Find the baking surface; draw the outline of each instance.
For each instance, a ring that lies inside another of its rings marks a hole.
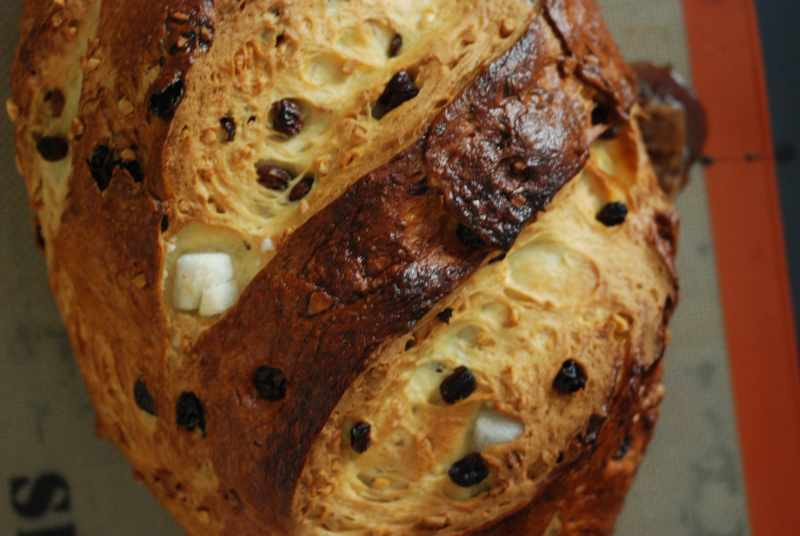
[[[94,416],[46,283],[44,260],[35,247],[24,187],[15,170],[11,126],[3,113],[0,130],[0,171],[6,186],[0,193],[0,263],[6,275],[0,282],[0,291],[6,298],[0,330],[5,355],[0,361],[0,475],[5,491],[0,504],[0,527],[7,532],[73,526],[79,535],[181,534],[144,488],[133,480],[130,468],[111,445],[94,438]],[[730,386],[704,185],[698,172],[679,202],[683,223],[679,260],[683,297],[672,324],[673,342],[667,354],[667,395],[654,442],[619,523],[618,534],[625,536],[653,535],[734,536],[748,534],[743,486],[730,393]],[[628,58],[672,63],[681,74],[689,71],[679,0],[601,0],[612,28]],[[7,74],[16,39],[20,0],[7,0],[0,5],[0,69]],[[0,84],[0,100],[5,102],[9,90],[5,76]]]

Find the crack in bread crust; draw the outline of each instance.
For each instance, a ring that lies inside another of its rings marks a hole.
[[[432,306],[449,294],[478,268],[493,246],[509,247],[520,230],[583,165],[588,153],[590,118],[593,103],[570,73],[561,75],[555,66],[565,57],[545,18],[536,16],[524,37],[498,59],[455,101],[448,105],[423,138],[386,165],[369,174],[289,237],[270,264],[255,278],[231,313],[205,333],[193,351],[204,364],[204,394],[210,413],[208,433],[216,469],[225,485],[236,485],[252,516],[271,524],[287,524],[293,493],[308,451],[341,396],[379,348],[409,331]],[[462,159],[478,165],[481,143],[503,144],[515,139],[510,150],[541,164],[542,180],[526,184],[523,198],[501,199],[514,190],[502,174],[479,186],[486,168],[467,173],[456,167]],[[289,381],[286,399],[270,405],[258,400],[250,382],[254,370],[262,364],[281,369]],[[466,243],[458,238],[459,209],[467,203],[453,202],[456,181],[486,208],[481,217],[467,219],[484,242]],[[556,105],[553,113],[526,113],[537,105],[531,94]],[[499,225],[510,202],[523,209],[511,225]],[[506,134],[486,117],[508,120]],[[430,188],[420,196],[416,186],[427,177]],[[499,218],[486,217],[492,210],[490,200],[501,208]],[[541,130],[546,142],[531,141],[531,133]],[[543,164],[546,158],[555,159],[556,165]],[[268,429],[270,438],[265,446],[262,439]],[[237,398],[230,395],[231,385],[237,390]]]

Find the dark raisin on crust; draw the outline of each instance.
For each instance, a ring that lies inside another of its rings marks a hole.
[[[35,224],[35,241],[36,245],[41,251],[45,251],[46,246],[46,242],[45,240],[41,223],[39,223],[38,218]]]
[[[604,140],[610,140],[615,138],[618,136],[621,129],[620,126],[615,124],[611,126],[600,135],[600,138]]]
[[[572,394],[586,387],[587,377],[584,368],[578,362],[573,359],[567,359],[562,365],[559,371],[553,381],[553,388],[558,392],[562,394]]]
[[[143,411],[151,415],[156,415],[156,410],[155,401],[153,397],[142,378],[138,378],[135,383],[133,392],[135,401],[138,407]]]
[[[138,161],[134,160],[127,161],[119,161],[117,164],[119,167],[128,171],[135,182],[142,182],[144,178],[144,174],[140,165]]]
[[[296,100],[289,99],[283,99],[272,104],[270,115],[273,129],[288,136],[293,136],[299,133],[304,126],[300,107]]]
[[[583,443],[588,446],[593,446],[597,441],[600,432],[607,418],[597,414],[592,414],[589,419],[585,432],[582,438]]]
[[[100,191],[104,191],[110,183],[115,165],[115,159],[113,153],[109,147],[105,145],[97,145],[88,161],[88,163],[91,173]]]
[[[289,200],[293,202],[298,201],[306,197],[312,188],[315,180],[313,176],[306,175],[293,187],[288,196]]]
[[[162,232],[166,232],[169,228],[169,218],[168,214],[164,214],[161,219],[160,228]]]
[[[459,224],[456,230],[456,234],[460,242],[470,249],[478,249],[484,246],[484,242],[476,232],[463,224]]]
[[[371,430],[371,424],[361,421],[353,425],[350,430],[350,443],[353,450],[358,453],[364,453],[369,448],[371,440],[370,436]]]
[[[602,102],[598,102],[592,111],[591,116],[591,121],[593,125],[606,125],[610,124],[612,117],[612,110],[608,103]]]
[[[193,431],[198,428],[205,434],[205,419],[203,404],[193,392],[183,392],[179,397],[176,406],[176,422],[178,426],[189,431]]]
[[[403,39],[401,34],[397,33],[392,37],[389,45],[388,52],[388,57],[393,58],[397,56],[403,44]]]
[[[459,366],[446,378],[442,382],[439,389],[442,399],[448,404],[454,404],[459,401],[467,398],[477,389],[477,381],[473,373],[466,366]]]
[[[449,324],[450,321],[453,315],[453,309],[448,307],[443,310],[437,314],[437,319],[445,324]]]
[[[627,206],[623,203],[617,201],[608,203],[597,213],[596,218],[599,222],[608,227],[620,225],[625,222],[628,212]]]
[[[172,118],[184,95],[185,87],[184,81],[178,78],[159,91],[152,94],[150,98],[150,112],[163,119],[167,120]]]
[[[375,119],[380,119],[388,113],[405,102],[415,97],[419,94],[419,89],[410,74],[405,69],[395,74],[389,81],[372,110],[372,114]]]
[[[419,196],[424,195],[429,192],[428,177],[424,177],[410,186],[409,190],[409,194],[413,196]]]
[[[286,394],[288,385],[288,381],[282,371],[276,368],[265,366],[260,366],[255,372],[253,376],[253,384],[258,394],[259,398],[270,401],[278,401],[284,398]]]
[[[455,484],[461,487],[470,487],[480,483],[489,476],[489,466],[483,457],[478,453],[471,453],[453,464],[448,471],[448,475]]]
[[[230,142],[234,140],[236,135],[236,125],[235,120],[231,117],[227,116],[220,119],[220,124],[223,129],[225,133],[225,141]]]
[[[258,177],[258,183],[262,186],[269,189],[277,191],[283,191],[287,189],[293,177],[291,173],[280,167],[275,165],[263,163],[259,163],[255,166]]]
[[[47,91],[44,97],[44,101],[50,106],[51,115],[57,118],[62,115],[65,104],[65,97],[63,93],[60,89],[54,89]]]
[[[62,160],[69,154],[69,143],[66,138],[59,136],[44,136],[38,138],[36,141],[37,150],[44,160],[50,162],[54,162]]]
[[[626,434],[623,439],[619,446],[615,452],[612,457],[614,461],[619,461],[623,459],[627,454],[631,446],[632,439],[630,435]]]

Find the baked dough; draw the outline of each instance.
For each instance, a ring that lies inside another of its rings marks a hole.
[[[652,431],[663,390],[659,380],[669,318],[676,303],[676,214],[652,171],[637,123],[636,87],[592,0],[149,0],[27,0],[8,111],[16,125],[18,164],[27,185],[56,298],[97,413],[97,431],[122,449],[137,475],[192,535],[609,534]]]

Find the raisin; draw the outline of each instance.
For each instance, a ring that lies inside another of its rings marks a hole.
[[[257,164],[256,170],[258,177],[258,183],[262,186],[269,189],[279,191],[283,191],[287,189],[292,178],[292,174],[285,170],[275,165],[267,164]]]
[[[312,188],[315,178],[312,176],[307,175],[300,180],[291,190],[288,197],[291,202],[298,201],[306,197]]]
[[[272,105],[270,113],[273,129],[288,136],[293,136],[299,133],[303,127],[303,121],[299,104],[295,101],[290,99],[283,99],[276,102]]]
[[[41,224],[37,220],[35,227],[35,241],[36,245],[41,251],[45,251],[46,243]]]
[[[165,213],[162,217],[160,226],[161,232],[166,232],[169,228],[169,224],[170,224],[169,220],[169,216]]]
[[[632,439],[630,435],[626,434],[617,449],[613,455],[613,459],[616,461],[622,460],[627,454],[631,446]]]
[[[270,401],[277,401],[284,398],[287,391],[288,383],[287,379],[281,370],[267,366],[262,366],[255,370],[253,377],[253,384],[258,394],[259,398]]]
[[[353,450],[358,453],[364,453],[369,448],[371,439],[370,436],[371,430],[371,426],[369,423],[361,421],[353,425],[350,431],[350,443]]]
[[[236,131],[236,124],[233,118],[227,116],[220,119],[220,124],[226,134],[225,141],[230,142],[235,139]]]
[[[156,415],[155,401],[152,395],[148,389],[143,379],[139,378],[135,383],[134,388],[134,398],[137,405],[140,409],[151,415]]]
[[[553,382],[553,388],[561,394],[572,394],[582,389],[586,386],[587,380],[586,374],[583,368],[579,363],[572,359],[568,359],[562,365]]]
[[[171,119],[174,115],[175,111],[183,98],[185,89],[184,81],[180,78],[175,80],[161,90],[151,95],[150,100],[150,111],[155,115],[166,120]]]
[[[397,33],[392,37],[389,45],[388,52],[388,57],[393,58],[397,56],[403,44],[403,39],[401,34]]]
[[[586,430],[583,436],[582,440],[585,445],[590,446],[594,445],[597,441],[601,429],[604,424],[606,419],[600,415],[596,414],[592,414],[589,419]]]
[[[466,366],[459,366],[446,378],[442,382],[439,389],[443,400],[448,404],[453,404],[461,400],[468,398],[477,388],[477,380],[471,371]]]
[[[48,162],[54,162],[62,160],[68,155],[69,149],[69,143],[64,137],[58,136],[45,136],[37,139],[36,147],[41,156]]]
[[[409,195],[414,196],[421,196],[426,194],[429,190],[428,179],[425,177],[410,186],[409,191]]]
[[[144,176],[141,166],[138,161],[134,160],[130,160],[128,161],[119,161],[116,165],[119,167],[128,171],[135,182],[143,182]]]
[[[437,314],[437,319],[445,324],[449,324],[450,321],[453,315],[453,309],[448,307],[443,310]]]
[[[407,341],[405,345],[405,350],[408,351],[415,347],[417,344],[417,340],[412,338]]]
[[[615,124],[610,127],[601,134],[600,138],[604,140],[610,140],[615,138],[619,135],[620,131],[620,126]]]
[[[392,110],[396,108],[405,102],[415,97],[419,94],[419,89],[411,76],[407,71],[403,70],[395,74],[390,80],[372,110],[372,114],[375,119],[380,119]]]
[[[485,244],[479,235],[472,229],[462,224],[459,224],[456,230],[456,234],[460,242],[467,247],[473,249],[477,249],[483,247]]]
[[[625,222],[628,212],[627,206],[621,202],[611,202],[607,204],[597,213],[596,218],[599,222],[608,227],[620,225]]]
[[[599,102],[595,107],[592,112],[591,117],[591,121],[593,125],[606,125],[611,122],[612,112],[611,108],[608,104],[604,102]]]
[[[178,400],[176,407],[176,421],[177,425],[189,431],[193,431],[198,428],[204,433],[206,424],[203,405],[197,396],[191,392],[182,392]]]
[[[44,99],[45,102],[49,104],[51,113],[52,116],[57,118],[62,115],[65,104],[65,97],[63,93],[60,89],[54,89],[46,92]]]
[[[97,145],[88,161],[88,163],[91,173],[100,191],[104,191],[110,183],[115,165],[114,155],[107,145]]]
[[[489,475],[489,468],[487,463],[483,457],[478,453],[471,453],[453,464],[448,471],[448,475],[455,484],[461,487],[468,487],[476,485],[486,479]]]

